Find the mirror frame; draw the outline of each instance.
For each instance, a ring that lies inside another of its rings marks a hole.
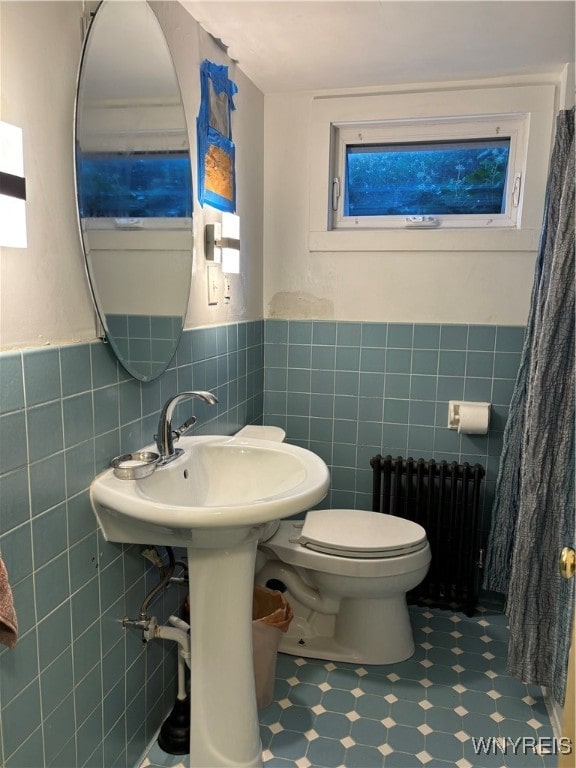
[[[193,189],[189,131],[176,69],[161,25],[147,0],[124,2],[103,0],[94,13],[86,33],[78,73],[74,117],[75,183],[78,221],[88,279],[96,311],[105,336],[121,365],[136,379],[149,382],[161,375],[172,361],[183,331],[190,296],[193,250]],[[163,202],[158,183],[146,189],[151,167],[167,179]],[[117,182],[125,178],[138,185],[137,190]],[[105,195],[90,194],[88,182],[93,181],[92,190],[106,190]],[[157,67],[160,63],[171,66],[161,77]],[[113,53],[123,62],[123,68],[115,69]],[[106,77],[109,72],[123,71],[125,77]],[[151,82],[152,91],[146,93],[142,86]],[[142,29],[136,27],[137,15],[142,17]],[[154,79],[143,70],[153,66]],[[139,78],[128,83],[128,72]],[[99,50],[102,54],[100,61],[94,59]],[[85,89],[92,83],[92,95]],[[178,189],[178,200],[171,194]],[[129,49],[134,58],[126,57]]]

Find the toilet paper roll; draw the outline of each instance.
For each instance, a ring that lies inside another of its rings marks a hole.
[[[490,403],[470,403],[466,404],[461,404],[459,410],[459,419],[458,432],[464,434],[486,434],[488,431],[490,408]]]

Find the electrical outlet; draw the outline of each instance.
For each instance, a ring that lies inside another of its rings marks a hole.
[[[225,274],[223,275],[224,281],[224,300],[228,302],[230,301],[231,295],[231,281],[229,276]]]
[[[208,305],[217,305],[219,298],[219,270],[218,265],[212,264],[208,264],[207,267],[208,293]]]

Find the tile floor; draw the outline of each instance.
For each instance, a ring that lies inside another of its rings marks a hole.
[[[506,616],[485,610],[472,618],[438,609],[410,608],[417,651],[411,659],[395,665],[367,666],[314,660],[279,654],[274,702],[259,714],[265,768],[451,768],[553,767],[557,761],[550,722],[540,688],[511,678],[505,673],[507,638]],[[163,753],[155,743],[140,766],[185,768],[188,760]]]

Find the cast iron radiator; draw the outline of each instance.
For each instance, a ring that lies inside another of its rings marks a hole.
[[[479,574],[483,558],[479,549],[479,507],[481,484],[486,470],[479,464],[462,463],[397,457],[376,455],[370,462],[373,472],[373,489],[372,510],[402,517],[418,523],[426,530],[432,553],[430,569],[424,581],[408,594],[408,602],[462,610],[469,616],[473,615],[477,603]]]

